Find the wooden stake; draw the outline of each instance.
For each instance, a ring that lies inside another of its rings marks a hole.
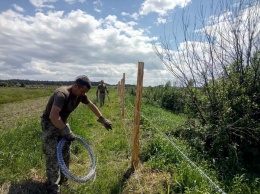
[[[133,141],[132,160],[132,166],[135,170],[138,166],[139,160],[139,138],[140,119],[141,101],[142,95],[143,77],[144,63],[142,62],[138,62],[138,72],[137,83],[137,87],[135,103],[134,123],[133,137]]]
[[[122,117],[124,120],[125,116],[125,73],[123,73],[122,84]]]

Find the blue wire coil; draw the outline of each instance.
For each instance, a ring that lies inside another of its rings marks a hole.
[[[70,172],[65,163],[63,158],[62,151],[65,144],[68,141],[65,137],[60,140],[57,147],[57,157],[59,166],[63,174],[68,178],[76,182],[83,183],[91,179],[95,173],[96,166],[95,161],[94,155],[92,150],[85,140],[81,138],[76,136],[75,141],[78,141],[83,144],[83,145],[87,150],[90,156],[91,160],[91,167],[90,171],[86,176],[82,178],[78,177]]]

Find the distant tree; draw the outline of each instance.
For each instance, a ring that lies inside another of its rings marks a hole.
[[[26,86],[24,82],[22,82],[20,86],[23,87],[25,87]]]
[[[8,83],[6,82],[0,82],[0,87],[8,87]]]
[[[171,87],[171,82],[169,81],[167,81],[165,85],[165,89],[167,89]]]

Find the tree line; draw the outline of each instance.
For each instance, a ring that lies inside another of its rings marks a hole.
[[[14,79],[11,79],[7,80],[0,80],[0,87],[18,87],[35,86],[41,86],[39,85],[46,86],[59,86],[66,85],[70,85],[75,81],[52,81],[44,80],[46,81],[38,80],[32,80]],[[98,82],[92,82],[93,87],[94,86],[96,86],[100,83]],[[109,85],[108,83],[107,85]]]

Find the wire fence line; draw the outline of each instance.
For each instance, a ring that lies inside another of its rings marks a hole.
[[[185,159],[198,171],[200,175],[206,178],[219,193],[226,194],[226,192],[225,192],[203,171],[183,152],[174,142],[170,137],[165,134],[161,132],[159,128],[155,126],[155,124],[151,122],[151,120],[147,118],[147,117],[142,114],[141,113],[141,117],[148,121],[150,125],[151,125],[153,129],[157,129],[155,130],[172,145],[182,156]],[[135,112],[133,104],[128,100],[128,104],[133,108],[133,112],[134,110]],[[128,113],[129,112],[127,110],[126,113]],[[130,114],[126,114],[128,115]]]

